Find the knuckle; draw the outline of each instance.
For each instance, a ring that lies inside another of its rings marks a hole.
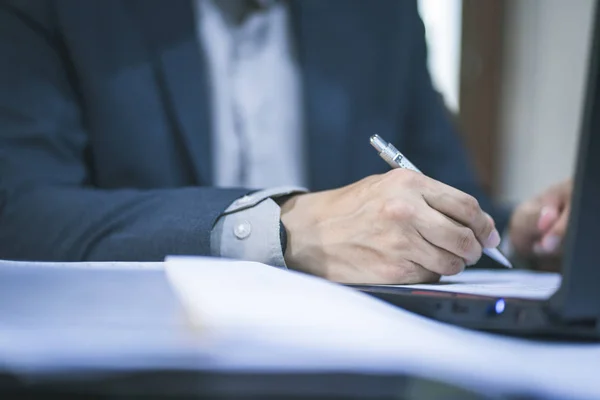
[[[443,193],[438,193],[437,196],[439,199],[441,203],[451,204],[454,199],[453,198],[449,193],[441,192]]]
[[[462,228],[456,238],[456,245],[460,255],[467,255],[471,253],[476,246],[477,241],[474,234],[470,229],[466,228]]]
[[[396,264],[387,264],[381,266],[380,275],[385,283],[396,283],[398,284],[406,282],[410,274],[410,270],[411,266],[407,263],[400,262]]]
[[[483,248],[479,242],[475,240],[472,250],[467,254],[463,257],[467,263],[469,265],[473,265],[478,262],[482,255]]]
[[[482,255],[482,249],[480,246],[474,256],[468,259],[467,260],[466,264],[470,266],[474,265],[481,259]]]
[[[428,270],[424,270],[420,277],[420,281],[416,283],[435,283],[439,281],[441,277],[442,276],[438,274]]]
[[[463,271],[465,266],[464,260],[462,258],[452,255],[446,257],[444,265],[444,273],[448,275],[454,275],[459,273]]]
[[[441,275],[423,268],[418,268],[420,269],[415,269],[411,275],[407,277],[407,284],[430,283],[434,283],[440,281]]]
[[[382,211],[382,215],[386,218],[397,220],[410,220],[415,214],[415,208],[410,204],[393,199],[386,201],[383,205]]]
[[[465,215],[469,222],[473,222],[477,219],[481,212],[480,206],[478,200],[472,196],[467,196],[464,201],[464,207]]]
[[[420,184],[423,178],[423,175],[414,171],[409,170],[404,168],[397,168],[389,171],[390,176],[394,179],[405,185],[411,186],[415,186]]]
[[[393,267],[386,268],[386,274],[384,278],[388,283],[403,284],[430,283],[436,282],[440,279],[440,275],[426,269],[409,261],[404,261]]]

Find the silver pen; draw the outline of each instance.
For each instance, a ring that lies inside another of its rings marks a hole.
[[[393,168],[404,168],[421,173],[422,172],[404,156],[391,144],[382,139],[379,135],[373,135],[370,139],[370,143],[378,152],[380,157],[385,161]],[[508,268],[512,268],[512,265],[508,259],[496,248],[484,248],[483,252],[491,258]]]

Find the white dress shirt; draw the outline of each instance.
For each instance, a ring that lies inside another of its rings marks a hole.
[[[285,185],[305,185],[302,142],[302,105],[300,74],[290,39],[287,7],[284,2],[273,2],[247,14],[241,22],[236,20],[234,7],[241,8],[250,2],[246,0],[199,0],[197,9],[198,15],[198,34],[208,67],[211,95],[213,130],[212,134],[214,185],[224,187],[236,187],[261,188]]]
[[[197,29],[200,49],[204,54],[208,66],[212,108],[213,178],[215,186],[226,187],[268,188],[253,193],[234,202],[217,222],[211,235],[212,255],[257,261],[279,266],[285,266],[280,238],[280,208],[272,198],[304,190],[305,178],[302,121],[302,98],[299,66],[296,61],[290,35],[286,3],[277,1],[220,0],[196,0]]]

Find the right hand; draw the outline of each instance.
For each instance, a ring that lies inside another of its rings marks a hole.
[[[343,283],[384,284],[404,284],[437,281],[441,275],[453,275],[462,271],[466,265],[474,264],[481,256],[483,247],[496,247],[501,240],[491,217],[481,210],[477,201],[472,196],[418,173],[404,169],[394,169],[382,175],[373,175],[344,188],[295,196],[283,202],[281,218],[288,231],[288,244],[285,257],[288,267]]]

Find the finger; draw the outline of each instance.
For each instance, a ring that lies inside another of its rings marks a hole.
[[[569,204],[571,191],[571,184],[570,180],[552,186],[541,195],[537,202],[541,208],[537,226],[541,234],[544,234],[556,223],[562,212]]]
[[[537,224],[537,228],[542,235],[548,232],[552,227],[559,219],[560,216],[558,207],[551,205],[546,205],[541,208]]]
[[[533,245],[533,253],[539,256],[548,256],[553,255],[558,253],[562,245],[563,238],[558,236],[552,235],[547,235],[538,241]]]
[[[568,225],[570,214],[570,205],[567,205],[560,215],[560,217],[556,223],[554,224],[549,233],[563,237],[566,233]]]
[[[396,266],[392,275],[392,278],[389,284],[405,284],[428,283],[433,283],[439,281],[440,275],[432,271],[425,268],[421,265],[415,262],[406,260],[402,266]],[[385,280],[389,282],[389,279]]]
[[[411,260],[424,268],[437,274],[446,276],[455,275],[461,272],[465,269],[465,260],[458,256],[434,245],[423,239],[418,245],[413,254]]]
[[[450,219],[436,210],[430,208],[429,210],[419,213],[415,221],[415,227],[421,236],[432,245],[436,247],[444,250],[462,259],[468,265],[473,265],[478,261],[482,253],[482,248],[475,236],[472,230]],[[439,270],[435,272],[441,273]]]
[[[567,229],[570,212],[570,208],[568,205],[561,214],[558,220],[542,238],[534,247],[534,251],[538,254],[554,254],[558,252],[562,244]]]
[[[553,206],[560,210],[568,203],[572,189],[572,180],[567,180],[549,187],[539,198],[541,203],[544,205]]]
[[[446,185],[436,182],[436,185],[431,187],[425,191],[424,197],[427,203],[433,208],[452,219],[471,229],[479,242],[485,247],[497,247],[500,243],[500,236],[495,228],[493,220],[486,213],[482,211],[477,200],[473,197],[465,193]]]

